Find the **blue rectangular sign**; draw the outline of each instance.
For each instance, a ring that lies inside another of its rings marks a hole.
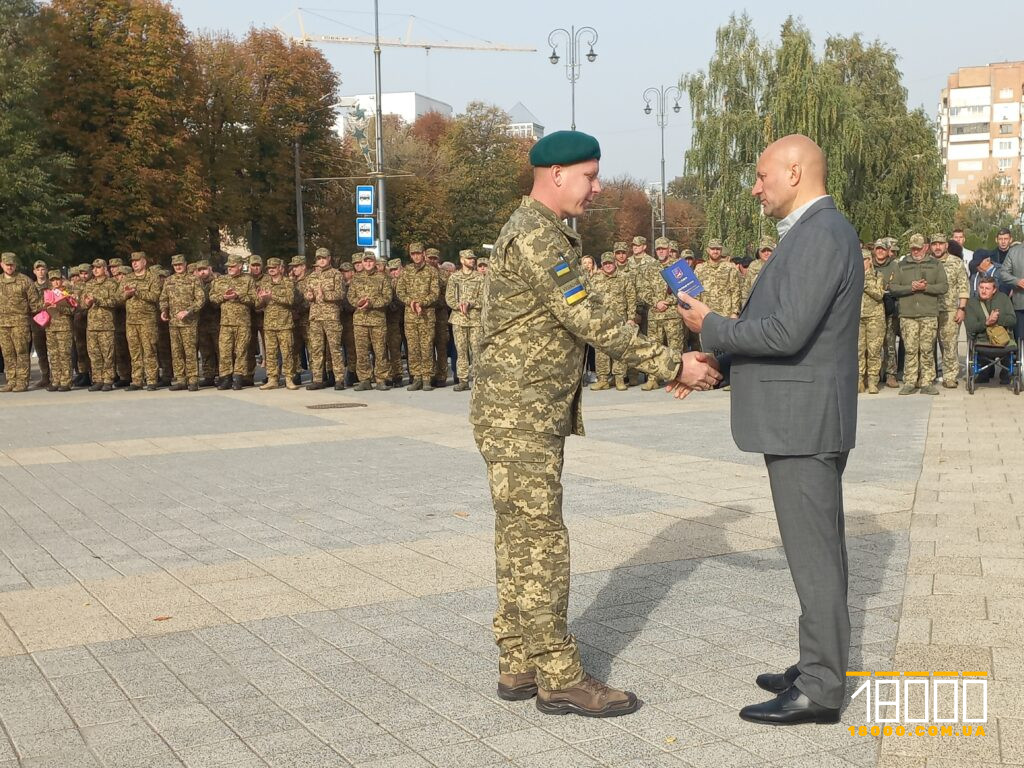
[[[356,220],[356,241],[358,247],[373,247],[375,244],[375,219],[368,217],[358,217]]]
[[[356,187],[356,211],[357,215],[364,216],[372,215],[374,212],[374,187],[370,185],[360,185]]]

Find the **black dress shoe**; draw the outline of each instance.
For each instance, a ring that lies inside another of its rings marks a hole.
[[[797,688],[792,686],[772,700],[742,708],[739,714],[740,718],[746,721],[770,725],[791,725],[811,723],[820,724],[830,724],[839,722],[840,712],[839,708],[828,708],[814,702]]]
[[[792,665],[783,674],[766,673],[758,675],[755,680],[756,684],[762,689],[775,694],[783,693],[793,685],[799,675],[799,671],[796,665]]]

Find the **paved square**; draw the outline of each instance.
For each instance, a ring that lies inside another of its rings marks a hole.
[[[428,392],[31,393],[0,398],[0,767],[403,766],[738,766],[932,768],[1024,764],[1024,537],[1020,525],[1021,400],[1000,389],[897,398],[893,390],[861,399],[859,443],[846,472],[854,670],[956,669],[989,673],[989,723],[983,738],[853,737],[847,727],[865,723],[860,704],[847,707],[842,726],[768,729],[739,721],[736,708],[764,698],[752,678],[795,661],[798,605],[781,548],[761,457],[737,452],[728,431],[728,393],[709,393],[678,403],[660,393],[586,393],[587,438],[568,440],[564,481],[573,559],[572,620],[589,672],[637,691],[646,704],[636,715],[606,721],[545,717],[525,703],[505,703],[495,696],[496,656],[489,627],[493,603],[492,516],[483,468],[466,420],[468,393]],[[329,403],[364,407],[312,410],[308,406]]]

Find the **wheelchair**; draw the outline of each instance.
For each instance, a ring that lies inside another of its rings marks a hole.
[[[1009,385],[1015,395],[1019,395],[1024,385],[1024,372],[1022,372],[1022,357],[1024,357],[1024,340],[1019,340],[1005,347],[996,347],[988,344],[976,342],[974,338],[969,338],[968,343],[966,389],[969,394],[974,394],[979,374],[987,371],[994,374],[997,361],[1001,362],[1009,375]]]

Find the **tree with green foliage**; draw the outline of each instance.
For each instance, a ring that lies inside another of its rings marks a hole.
[[[35,0],[4,0],[0,5],[0,250],[13,250],[25,261],[42,258],[53,261],[70,259],[70,242],[82,232],[86,224],[85,216],[71,212],[79,197],[68,191],[67,178],[72,171],[73,159],[69,154],[54,151],[46,146],[45,118],[37,95],[48,78],[48,60],[44,48],[38,44],[39,26],[39,9]]]

